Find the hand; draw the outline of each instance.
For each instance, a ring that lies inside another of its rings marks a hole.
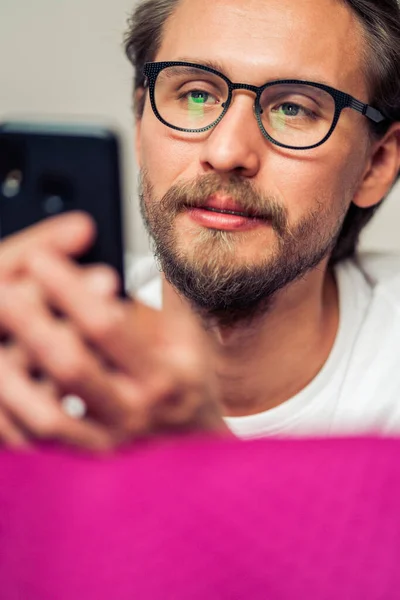
[[[0,411],[0,438],[6,443],[21,443],[35,437],[58,440],[91,448],[112,447],[136,437],[174,429],[193,429],[227,431],[220,414],[200,329],[188,316],[179,315],[176,323],[167,322],[162,314],[136,302],[123,301],[116,296],[117,282],[112,271],[104,267],[81,268],[68,259],[90,243],[93,232],[87,221],[76,215],[74,245],[61,242],[55,231],[64,217],[40,225],[3,243],[12,246],[0,253],[0,283],[0,325],[14,344],[2,349],[0,356],[0,409],[6,418],[3,426]],[[84,398],[89,413],[81,422],[64,415],[59,400],[69,392]],[[46,376],[38,381],[29,376],[33,368]],[[33,238],[38,242],[34,252],[31,243]],[[7,366],[7,372],[1,368],[1,362]]]

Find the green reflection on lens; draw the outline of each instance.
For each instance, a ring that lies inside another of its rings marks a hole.
[[[285,115],[281,112],[273,112],[271,115],[271,123],[273,127],[276,131],[281,132],[285,130],[287,125],[286,120],[286,115]]]
[[[205,108],[204,98],[194,97],[196,98],[190,97],[188,103],[188,109],[189,117],[194,119],[203,118],[205,113],[204,106]]]
[[[204,104],[204,98],[200,96],[195,97],[191,96],[190,99],[191,103],[200,104]]]

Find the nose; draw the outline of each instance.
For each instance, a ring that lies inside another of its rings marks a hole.
[[[265,153],[267,143],[260,130],[254,115],[254,95],[248,92],[242,92],[238,95],[234,94],[230,107],[220,122],[211,130],[203,144],[201,152],[201,162],[205,170],[226,173],[232,172],[247,177],[254,177],[260,168],[263,153]]]

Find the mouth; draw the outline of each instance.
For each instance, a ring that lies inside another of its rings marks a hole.
[[[216,194],[209,197],[204,204],[197,206],[187,207],[188,214],[192,220],[206,228],[223,230],[228,231],[243,231],[252,229],[267,224],[269,220],[257,214],[256,210],[246,210],[237,202],[231,197],[219,194]]]
[[[255,213],[253,214],[249,212],[249,213],[243,211],[226,209],[209,207],[205,206],[201,206],[203,207],[199,207],[200,209],[211,212],[222,214],[231,215],[248,218],[254,218],[252,219],[260,218]]]
[[[255,218],[258,216],[256,210],[252,209],[247,210],[238,202],[228,195],[218,193],[210,196],[201,208],[205,210],[209,210],[212,212],[218,212],[224,214],[228,214],[251,218]]]

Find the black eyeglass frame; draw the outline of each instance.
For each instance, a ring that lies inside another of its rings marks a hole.
[[[201,64],[181,61],[165,61],[161,62],[151,62],[145,63],[143,71],[145,78],[144,88],[149,87],[150,99],[152,109],[156,117],[165,125],[176,130],[189,133],[199,133],[208,131],[217,125],[225,115],[230,106],[233,91],[241,89],[254,92],[256,96],[254,110],[259,127],[262,133],[271,143],[284,148],[296,150],[307,150],[315,148],[326,142],[333,133],[343,109],[348,107],[360,113],[375,123],[380,123],[387,118],[378,110],[368,104],[362,102],[346,93],[321,83],[292,79],[275,80],[258,87],[244,83],[234,83],[222,73],[210,67]],[[274,139],[265,129],[261,119],[262,110],[260,104],[261,95],[265,89],[276,84],[296,84],[312,86],[320,89],[326,92],[333,98],[335,105],[334,117],[329,131],[321,141],[309,146],[301,147],[286,145]],[[157,108],[155,100],[155,85],[159,73],[167,67],[184,66],[199,69],[217,75],[225,81],[228,87],[228,97],[224,103],[223,110],[219,116],[211,125],[198,129],[181,128],[167,122],[160,114]]]

